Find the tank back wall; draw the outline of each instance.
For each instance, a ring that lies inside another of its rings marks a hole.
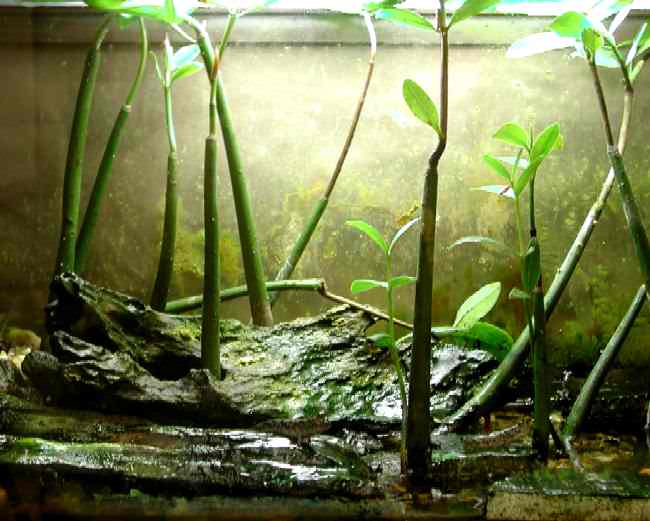
[[[483,154],[508,152],[490,137],[501,124],[511,120],[540,129],[559,120],[565,139],[565,149],[551,157],[539,173],[537,210],[546,281],[552,277],[599,190],[607,169],[607,157],[587,68],[561,51],[523,60],[510,60],[504,55],[509,42],[542,29],[549,19],[484,15],[462,25],[452,37],[449,144],[441,172],[434,312],[434,324],[450,323],[459,304],[483,284],[500,279],[504,284],[503,299],[489,318],[516,336],[524,320],[518,303],[504,297],[520,281],[516,263],[470,245],[448,251],[447,246],[464,235],[487,235],[514,244],[515,234],[510,202],[471,188],[498,182],[481,162]],[[367,36],[362,21],[354,17],[282,12],[244,17],[237,25],[222,71],[252,193],[267,275],[273,277],[328,181],[343,143],[365,78],[368,56]],[[4,171],[0,179],[0,315],[22,327],[41,328],[59,233],[62,179],[74,105],[86,50],[101,17],[86,10],[73,8],[26,9],[0,8],[0,61],[7,65],[0,100],[0,150]],[[377,249],[344,224],[347,219],[365,219],[391,236],[403,216],[419,202],[427,159],[435,144],[434,133],[411,116],[401,94],[403,79],[413,78],[437,98],[438,41],[436,35],[377,23],[379,46],[375,74],[355,140],[331,202],[294,277],[324,276],[332,291],[347,296],[353,278],[383,278],[383,262]],[[147,299],[153,283],[161,235],[167,150],[161,89],[151,63],[125,132],[85,275],[94,282]],[[549,326],[556,362],[586,364],[609,337],[641,281],[616,191],[612,196],[587,251]],[[207,133],[208,85],[202,74],[176,82],[173,97],[180,161],[181,210],[173,297],[200,293],[202,265],[202,173],[204,140]],[[84,171],[84,208],[111,126],[131,84],[138,57],[136,28],[113,29],[105,45],[90,124]],[[650,104],[643,102],[650,78],[642,73],[626,162],[643,210],[650,199],[650,144],[644,137],[650,117]],[[244,283],[228,174],[222,157],[222,275],[224,287]],[[279,320],[320,311],[331,304],[312,294],[285,294],[275,313]],[[650,359],[645,348],[650,326],[644,311],[620,358],[624,365],[647,365]],[[395,273],[415,274],[417,240],[414,232],[398,248]],[[602,72],[613,119],[620,121],[621,91],[615,71]],[[396,306],[401,319],[411,319],[412,288],[400,288]],[[205,15],[211,35],[217,39],[226,19],[223,14]],[[247,308],[242,301],[227,305],[223,314],[247,320]],[[150,23],[154,52],[161,53],[162,27]],[[363,294],[363,301],[383,307],[382,294]],[[639,24],[634,18],[625,29],[629,33]]]

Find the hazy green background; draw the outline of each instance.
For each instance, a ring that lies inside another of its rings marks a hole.
[[[550,280],[601,186],[607,168],[602,134],[586,66],[562,52],[515,62],[506,58],[504,40],[529,31],[530,22],[504,19],[485,23],[482,17],[455,40],[451,52],[449,145],[441,168],[434,310],[434,323],[448,324],[460,302],[484,283],[502,280],[505,294],[520,280],[515,265],[473,245],[447,252],[446,247],[462,235],[479,234],[513,242],[514,230],[510,202],[471,188],[500,181],[482,164],[482,154],[508,152],[490,137],[502,123],[511,120],[538,128],[559,120],[566,147],[546,162],[538,177],[538,211],[546,281]],[[332,18],[320,20],[279,15],[251,20],[243,26],[222,67],[251,188],[267,274],[274,275],[328,180],[342,146],[365,74],[368,54],[363,27],[355,20]],[[0,10],[0,63],[5,64],[0,105],[2,173],[0,179],[0,312],[15,324],[39,329],[58,238],[61,186],[70,125],[88,34],[95,20],[84,15]],[[296,273],[296,277],[324,276],[332,291],[347,296],[352,278],[383,276],[380,252],[343,223],[348,219],[363,218],[391,235],[398,227],[397,219],[419,201],[426,161],[435,144],[433,132],[409,115],[401,96],[401,81],[411,77],[437,96],[437,43],[424,32],[382,29],[375,75],[357,135],[329,208]],[[151,67],[133,110],[92,251],[88,279],[146,299],[153,281],[161,232],[166,151],[161,91]],[[557,360],[579,362],[593,358],[621,317],[641,280],[615,191],[586,253],[549,326]],[[173,97],[180,157],[182,211],[173,297],[200,293],[202,261],[202,155],[207,126],[207,82],[202,75],[179,81]],[[92,115],[85,172],[86,197],[115,116],[131,82],[137,56],[127,33],[117,33],[106,46]],[[631,138],[627,154],[628,168],[643,211],[650,198],[647,84],[647,71],[641,76]],[[243,280],[228,174],[222,171],[223,286],[239,285]],[[314,294],[285,295],[274,312],[279,320],[316,313],[331,305]],[[648,315],[644,310],[620,358],[624,364],[647,362]],[[489,317],[515,335],[523,322],[519,303],[503,299]],[[396,272],[414,275],[416,262],[416,234],[409,235],[399,247]],[[603,74],[614,120],[619,121],[621,91],[615,73]],[[397,306],[401,318],[411,319],[412,288],[400,289]],[[247,319],[245,301],[226,305],[225,315]],[[381,306],[381,295],[370,292],[362,300]],[[471,45],[471,31],[480,36],[481,45]],[[251,44],[258,29],[262,45]]]

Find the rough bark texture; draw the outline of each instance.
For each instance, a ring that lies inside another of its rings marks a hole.
[[[344,307],[334,308],[319,316],[300,319],[270,328],[247,327],[234,320],[221,320],[223,380],[208,379],[197,371],[189,382],[188,371],[200,368],[200,319],[161,314],[124,295],[94,286],[71,274],[56,279],[56,304],[49,308],[48,325],[51,333],[53,353],[59,357],[66,374],[85,371],[76,386],[99,386],[102,379],[92,375],[107,365],[114,380],[95,390],[104,410],[122,411],[126,398],[133,397],[134,407],[148,413],[139,403],[150,385],[155,397],[161,392],[170,397],[182,383],[186,392],[198,393],[202,385],[223,403],[233,403],[239,418],[251,414],[256,418],[288,418],[326,416],[330,422],[341,418],[370,419],[387,427],[401,422],[401,410],[397,380],[388,352],[375,347],[366,339],[365,331],[374,321],[365,313]],[[497,364],[487,353],[448,346],[437,346],[432,355],[431,384],[433,389],[432,415],[446,415],[461,404],[476,383]],[[61,397],[62,403],[72,403],[74,394],[83,397],[86,391],[74,392],[69,389]],[[406,338],[400,346],[402,362],[408,369],[408,343]],[[194,417],[196,422],[209,423],[216,421],[212,412],[207,418]],[[175,419],[177,412],[169,410],[169,420]],[[72,376],[64,384],[72,387]],[[117,400],[112,410],[111,395]]]

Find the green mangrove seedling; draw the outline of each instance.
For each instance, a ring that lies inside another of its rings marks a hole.
[[[168,297],[169,288],[173,272],[177,222],[178,204],[177,178],[178,168],[178,161],[176,137],[172,107],[172,86],[178,79],[190,76],[203,69],[203,65],[196,61],[200,51],[197,45],[186,45],[174,51],[166,34],[164,42],[163,65],[161,69],[155,54],[151,53],[155,66],[156,72],[163,89],[165,124],[169,150],[167,162],[167,169],[163,234],[157,273],[151,297],[151,307],[157,310],[164,310]]]
[[[401,361],[396,344],[393,298],[395,289],[415,282],[415,277],[404,275],[394,276],[392,266],[392,254],[397,243],[402,236],[419,221],[418,217],[408,222],[397,231],[389,244],[381,233],[373,226],[361,220],[350,220],[345,223],[355,228],[363,233],[377,245],[383,253],[385,262],[385,274],[386,280],[362,279],[357,279],[352,282],[350,290],[355,295],[376,288],[381,288],[385,290],[387,299],[388,327],[386,331],[372,335],[368,338],[379,347],[388,348],[398,380],[402,410],[403,420],[407,410],[407,394]],[[405,470],[406,458],[406,450],[405,421],[402,422],[401,453],[402,470]]]
[[[544,298],[544,310],[547,318],[553,313],[578,264],[601,217],[616,178],[613,167],[610,169],[602,184],[597,197],[587,214],[572,243],[560,265]],[[511,380],[526,356],[530,333],[526,326],[516,340],[509,354],[493,375],[471,399],[452,415],[445,419],[445,428],[449,430],[458,430],[489,410],[495,405],[497,397]],[[575,46],[575,40],[550,31],[529,35],[513,43],[509,48],[507,54],[509,58],[522,58],[551,50]],[[650,53],[650,32],[647,24],[643,24],[634,39],[626,59],[627,64],[630,69],[630,80],[633,85]],[[613,33],[630,11],[631,5],[624,2],[607,3],[598,3],[587,13],[590,20],[600,22],[611,16],[615,16],[608,30]],[[617,148],[622,155],[628,139],[635,90],[631,90],[624,83],[623,112],[619,129]],[[596,65],[601,66],[620,66],[610,60],[602,48],[596,51]]]
[[[407,474],[413,483],[422,484],[426,482],[431,472],[430,458],[431,446],[430,376],[432,307],[435,241],[439,168],[447,143],[448,104],[449,94],[449,30],[456,25],[495,6],[501,0],[467,0],[458,6],[448,20],[445,0],[439,0],[435,26],[428,20],[415,12],[390,6],[377,10],[376,18],[385,19],[399,24],[440,33],[440,113],[425,91],[412,80],[405,80],[403,87],[404,99],[415,116],[433,129],[438,138],[436,147],[430,155],[425,175],[422,196],[422,222],[419,241],[417,275],[414,305],[414,326],[411,362],[413,369],[409,375],[408,409],[406,418],[407,448]]]
[[[484,185],[477,189],[514,200],[514,213],[519,247],[518,254],[520,260],[522,288],[512,288],[508,297],[522,300],[529,330],[533,332],[530,336],[530,347],[533,354],[533,365],[535,396],[535,419],[533,437],[534,445],[542,458],[546,458],[548,453],[550,401],[547,377],[545,341],[545,319],[541,273],[541,257],[536,228],[535,217],[534,181],[540,165],[552,151],[563,145],[558,123],[551,124],[535,137],[532,132],[528,133],[520,126],[512,122],[504,125],[494,134],[494,138],[517,148],[516,156],[498,157],[487,154],[483,158],[492,171],[506,181],[506,185]],[[476,243],[498,248],[499,252],[512,252],[508,246],[492,238],[477,236],[463,237],[451,245],[450,248],[463,244]],[[521,212],[521,200],[523,192],[528,187],[529,197],[529,238],[527,242]]]

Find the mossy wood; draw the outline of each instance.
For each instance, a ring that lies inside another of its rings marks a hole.
[[[373,418],[391,428],[400,425],[401,413],[398,384],[389,353],[367,341],[366,331],[375,321],[366,313],[341,306],[315,317],[302,319],[268,328],[247,327],[234,320],[221,320],[221,355],[224,378],[220,381],[196,376],[210,393],[232,403],[242,419],[250,413],[260,419],[306,417],[323,414],[331,418]],[[58,277],[53,287],[58,303],[49,310],[48,327],[53,334],[55,350],[67,346],[68,357],[80,357],[84,351],[75,342],[82,342],[102,349],[87,351],[95,353],[93,363],[88,359],[87,370],[92,373],[92,366],[112,360],[114,380],[101,383],[89,374],[84,379],[91,389],[74,394],[70,388],[60,399],[75,402],[73,395],[85,396],[93,407],[123,411],[129,409],[123,400],[132,395],[131,407],[145,414],[154,407],[138,404],[146,395],[146,386],[132,384],[148,374],[156,383],[154,389],[170,389],[164,396],[174,397],[176,383],[169,381],[187,378],[190,370],[201,368],[200,319],[159,313],[133,299],[116,292],[94,286],[71,274]],[[480,378],[484,378],[497,363],[488,353],[450,346],[440,346],[434,350],[430,383],[433,387],[432,414],[441,416],[449,413],[460,405]],[[408,342],[399,345],[403,365],[408,366]],[[213,421],[204,419],[194,410],[192,422]],[[71,362],[69,372],[84,369]],[[179,418],[175,408],[167,417]]]

